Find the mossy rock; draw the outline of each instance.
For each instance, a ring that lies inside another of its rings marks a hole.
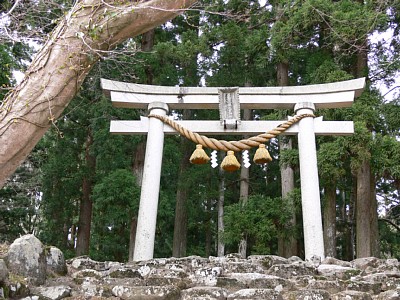
[[[14,284],[20,284],[27,285],[27,281],[26,278],[20,275],[10,272],[9,275],[9,283]]]
[[[28,286],[28,283],[26,278],[20,275],[10,272],[9,275],[8,281],[4,284],[5,292],[6,296],[5,299],[10,298],[16,298],[25,297],[29,295],[30,294],[30,290]]]
[[[80,285],[84,282],[84,278],[73,278],[73,280],[76,284]]]
[[[112,278],[142,278],[141,274],[136,270],[128,269],[118,269],[120,270],[116,270],[110,273],[109,276]]]
[[[8,243],[0,243],[0,259],[5,259],[7,257],[8,251],[8,250],[10,246]]]
[[[9,288],[6,284],[2,283],[4,284],[0,284],[0,299],[8,299],[9,297]]]
[[[362,271],[358,269],[354,269],[352,270],[348,270],[343,274],[345,274],[345,278],[347,279],[351,279],[350,278],[361,274]]]

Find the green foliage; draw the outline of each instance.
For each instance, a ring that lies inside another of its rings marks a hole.
[[[380,219],[379,225],[380,239],[380,244],[382,256],[386,258],[395,258],[400,259],[400,230],[399,232],[400,224],[400,215],[398,215],[397,224],[397,228],[391,224]],[[400,211],[398,208],[397,211]]]
[[[235,247],[239,244],[242,234],[248,237],[251,242],[250,251],[251,254],[268,254],[275,253],[276,249],[276,240],[278,233],[283,234],[282,229],[288,222],[290,217],[289,209],[284,206],[281,198],[271,198],[264,195],[254,195],[248,198],[248,202],[244,205],[237,203],[226,207],[224,219],[225,223],[225,230],[224,239],[228,245]]]
[[[139,204],[140,190],[136,183],[136,180],[131,171],[124,169],[119,169],[112,172],[97,183],[93,190],[93,220],[92,240],[90,254],[94,259],[103,260],[127,261],[127,257],[129,246],[129,241],[130,225],[132,218],[136,216]]]
[[[77,222],[76,217],[76,213],[81,195],[81,187],[83,176],[81,165],[80,153],[84,140],[78,135],[74,137],[62,138],[54,127],[42,140],[42,144],[46,151],[41,163],[41,167],[43,174],[41,181],[42,198],[40,207],[42,215],[41,228],[39,236],[44,243],[56,246],[65,251],[74,246],[72,241],[68,241],[68,235],[69,227]],[[67,126],[72,124],[63,121],[58,123],[58,129],[64,129],[64,135],[72,133],[79,134],[79,130],[67,130]]]
[[[331,60],[329,56],[319,53],[315,54],[308,62],[306,70],[305,81],[312,84],[320,84],[333,82],[342,81],[353,79],[351,75],[344,70],[342,70],[338,64]]]
[[[207,85],[212,86],[243,86],[249,83],[254,86],[263,86],[268,78],[271,78],[273,67],[267,68],[270,63],[268,58],[269,50],[266,43],[266,37],[269,30],[267,26],[261,26],[250,33],[248,28],[232,21],[229,21],[221,26],[209,29],[211,33],[206,33],[203,38],[209,37],[215,40],[213,47],[213,51],[209,53],[203,53],[205,60],[203,66],[206,79]]]
[[[172,245],[174,229],[175,205],[176,193],[176,189],[170,189],[164,188],[160,194],[159,205],[157,218],[157,222],[154,257],[167,257],[171,256],[172,250]]]
[[[130,169],[132,164],[132,151],[134,143],[140,140],[124,136],[112,136],[109,131],[109,120],[113,118],[136,118],[135,111],[112,108],[110,101],[103,96],[99,87],[98,69],[95,69],[85,82],[81,91],[70,104],[64,113],[63,117],[58,120],[56,126],[49,131],[42,140],[42,145],[46,150],[41,165],[43,176],[41,180],[41,187],[43,194],[41,205],[42,218],[40,236],[45,243],[57,246],[69,256],[73,256],[76,236],[75,228],[78,226],[79,210],[83,195],[83,183],[85,179],[93,185],[115,170],[121,168]],[[87,162],[88,155],[95,157],[96,170]]]
[[[14,60],[12,56],[9,52],[8,46],[7,48],[6,45],[0,45],[0,98],[1,100],[4,96],[6,92],[8,87],[13,83],[11,72],[12,68],[14,64]]]
[[[7,183],[4,188],[0,190],[0,243],[6,241],[10,242],[24,234],[37,232],[38,214],[38,209],[40,205],[40,200],[39,171],[35,165],[37,163],[38,151],[37,149],[30,156],[24,164],[19,167],[11,179]]]
[[[0,106],[4,97],[8,92],[16,83],[13,77],[13,71],[25,68],[24,67],[23,60],[30,61],[29,52],[29,48],[21,42],[5,42],[0,44]]]
[[[318,170],[320,178],[323,183],[335,183],[346,174],[345,169],[345,157],[347,153],[344,147],[344,138],[337,138],[332,142],[326,142],[320,145],[320,147],[318,150]]]
[[[341,1],[315,0],[307,0],[280,4],[280,17],[274,25],[271,43],[274,50],[285,59],[289,59],[297,54],[298,47],[301,46],[311,49],[319,46],[327,49],[337,47],[340,45],[342,54],[354,53],[356,45],[362,44],[366,34],[373,28],[378,28],[383,31],[388,20],[385,10],[376,10],[371,1],[366,4],[351,0]]]
[[[298,149],[285,149],[280,151],[280,157],[279,162],[280,166],[289,166],[292,168],[298,167],[299,165],[299,156]]]
[[[395,137],[387,136],[376,135],[374,146],[374,166],[380,176],[387,180],[396,180],[400,179],[400,143]]]
[[[373,90],[363,93],[354,103],[352,108],[353,110],[353,120],[357,122],[364,123],[367,129],[379,131],[380,128],[382,128],[380,110],[379,112],[382,99],[378,93]]]
[[[361,164],[365,160],[370,160],[371,156],[371,152],[372,136],[371,132],[367,128],[365,122],[361,121],[354,121],[354,134],[350,138],[346,139],[346,146],[351,155],[351,168],[354,172]]]
[[[400,99],[380,106],[380,112],[383,116],[385,123],[385,127],[386,131],[390,134],[396,135],[399,131],[400,127],[400,121],[399,117],[400,113]]]

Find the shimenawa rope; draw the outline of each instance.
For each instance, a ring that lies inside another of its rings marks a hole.
[[[240,151],[247,150],[265,143],[286,131],[289,128],[294,124],[298,122],[302,119],[306,117],[316,117],[312,114],[306,114],[296,115],[289,120],[281,124],[275,128],[267,132],[245,139],[237,141],[233,141],[219,140],[202,135],[191,131],[178,124],[178,123],[170,119],[166,116],[163,116],[155,114],[149,114],[148,117],[151,118],[156,118],[160,120],[174,129],[182,135],[195,143],[214,150],[231,151]]]

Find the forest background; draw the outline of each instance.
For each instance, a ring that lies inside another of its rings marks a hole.
[[[203,0],[170,21],[133,38],[128,39],[111,51],[97,51],[90,54],[99,56],[73,100],[57,120],[51,120],[52,125],[24,162],[0,191],[0,242],[10,242],[22,234],[35,233],[44,243],[58,246],[69,257],[88,254],[94,259],[126,261],[132,258],[145,148],[145,137],[110,135],[109,120],[134,120],[147,113],[140,110],[113,108],[110,99],[104,96],[100,87],[100,78],[144,84],[172,86],[277,86],[319,84],[367,76],[367,87],[351,108],[319,110],[315,113],[327,120],[354,120],[355,134],[348,137],[317,137],[317,144],[326,255],[346,260],[368,256],[400,258],[400,143],[398,138],[400,127],[400,90],[395,81],[399,74],[400,20],[400,5],[399,1],[323,0],[271,1]],[[238,252],[243,256],[254,254],[276,254],[287,257],[294,255],[304,257],[303,251],[298,152],[296,137],[273,139],[268,146],[274,162],[263,166],[254,165],[234,173],[225,173],[211,167],[190,165],[188,159],[194,148],[194,144],[177,135],[165,139],[155,250],[155,257],[198,255],[205,256]],[[75,3],[62,0],[1,1],[0,92],[1,109],[5,109],[7,96],[16,84],[15,71],[26,71],[35,54],[52,35],[57,23],[63,18]],[[294,112],[278,110],[244,110],[241,119],[284,120]],[[176,119],[219,119],[219,111],[196,111],[184,110],[171,112]],[[89,36],[94,40],[100,35],[100,29],[92,25]],[[388,99],[378,87],[384,85],[393,92]]]

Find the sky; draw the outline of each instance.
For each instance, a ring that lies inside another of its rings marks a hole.
[[[383,81],[379,82],[379,81],[375,83],[375,87],[380,90],[381,94],[384,95],[386,101],[391,101],[395,98],[400,96],[400,69],[395,78],[395,82],[391,86],[387,87]],[[380,33],[376,32],[369,36],[369,40],[371,44],[374,44],[380,42],[389,47],[391,41],[393,37],[393,33],[392,29],[388,29],[385,33]],[[371,69],[370,73],[374,73],[373,66],[373,62],[370,56],[369,58],[369,66]]]

